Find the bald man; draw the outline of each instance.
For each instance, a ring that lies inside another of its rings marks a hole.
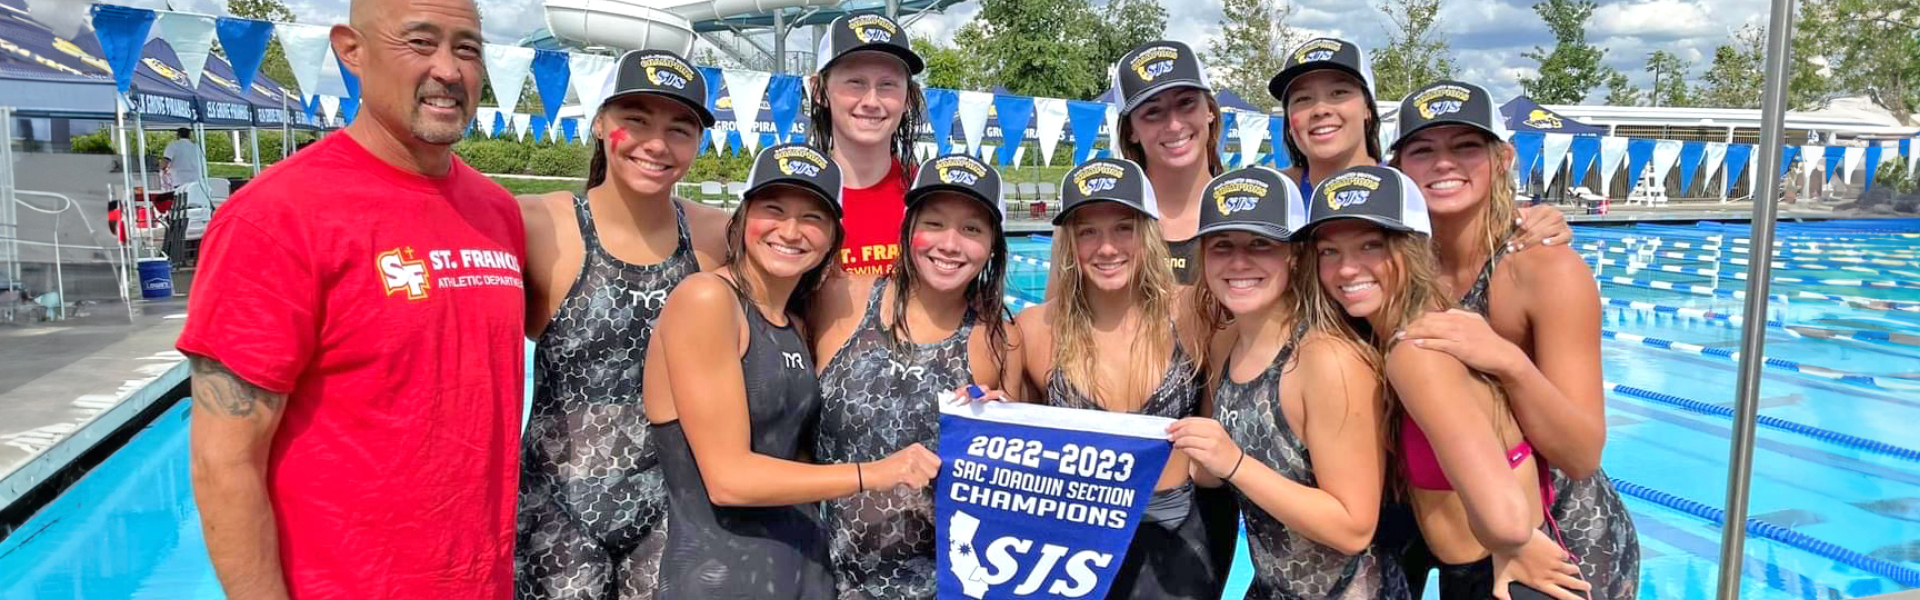
[[[234,599],[511,598],[512,548],[522,387],[524,229],[517,205],[509,194],[450,153],[474,114],[483,72],[480,16],[470,0],[354,0],[350,23],[331,30],[332,49],[362,83],[362,105],[354,123],[271,168],[223,206],[205,235],[185,329],[176,345],[192,361],[191,464],[194,490],[212,563],[227,596]]]

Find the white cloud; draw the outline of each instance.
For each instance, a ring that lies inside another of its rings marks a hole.
[[[1645,1],[1610,4],[1598,7],[1593,14],[1590,32],[1602,36],[1635,36],[1662,39],[1676,39],[1717,34],[1712,11],[1699,0],[1650,0]]]

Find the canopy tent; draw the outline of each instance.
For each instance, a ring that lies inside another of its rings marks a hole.
[[[70,41],[54,36],[47,28],[30,18],[17,0],[0,0],[0,87],[0,106],[13,107],[17,116],[68,118],[112,118],[116,96],[114,83],[90,33],[77,41]]]
[[[1500,111],[1509,130],[1515,132],[1530,132],[1599,135],[1607,135],[1609,132],[1607,128],[1584,123],[1561,115],[1542,106],[1524,95],[1518,96],[1501,106]]]

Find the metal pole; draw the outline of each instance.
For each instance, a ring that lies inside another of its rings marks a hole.
[[[898,21],[899,5],[899,0],[886,0],[886,15],[888,19]]]
[[[774,11],[774,23],[773,27],[774,43],[773,55],[774,61],[772,73],[777,75],[786,73],[785,52],[788,31],[785,22],[784,10]]]
[[[1729,453],[1729,477],[1727,482],[1717,594],[1717,600],[1736,600],[1739,596],[1757,413],[1766,333],[1764,328],[1767,314],[1776,208],[1774,197],[1781,184],[1777,177],[1763,177],[1752,211],[1751,239],[1744,306],[1733,437]],[[1759,145],[1761,173],[1776,174],[1783,152],[1785,107],[1792,22],[1792,0],[1772,0],[1765,63],[1766,74]]]
[[[252,175],[257,177],[261,169],[261,165],[258,136],[259,132],[258,127],[249,127],[249,135],[250,153],[252,169]]]
[[[143,208],[148,212],[150,221],[158,217],[150,214],[153,210],[150,200],[149,177],[146,165],[147,146],[142,112],[136,111],[134,115],[134,133],[136,141],[135,148],[137,152],[132,161],[137,164],[139,175],[138,181],[141,192],[137,197],[130,198],[130,205],[133,210],[132,219],[123,217],[123,225],[130,228],[129,239],[135,260],[136,268],[139,260],[142,256],[139,234],[140,230],[139,223]]]
[[[22,278],[21,261],[18,242],[20,230],[14,192],[15,188],[14,167],[11,146],[13,116],[11,107],[0,107],[0,205],[0,225],[4,230],[8,253],[8,261],[5,272],[7,289],[12,289]]]

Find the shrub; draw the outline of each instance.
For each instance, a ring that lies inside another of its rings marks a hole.
[[[454,144],[454,152],[471,167],[483,173],[498,174],[522,173],[526,169],[531,151],[531,145],[503,139],[467,139]]]
[[[590,156],[586,147],[577,145],[561,143],[552,145],[540,145],[533,148],[526,161],[526,172],[533,175],[569,177],[585,177]]]
[[[115,153],[109,128],[103,128],[91,133],[70,138],[71,151],[75,153],[88,154],[111,154]]]

